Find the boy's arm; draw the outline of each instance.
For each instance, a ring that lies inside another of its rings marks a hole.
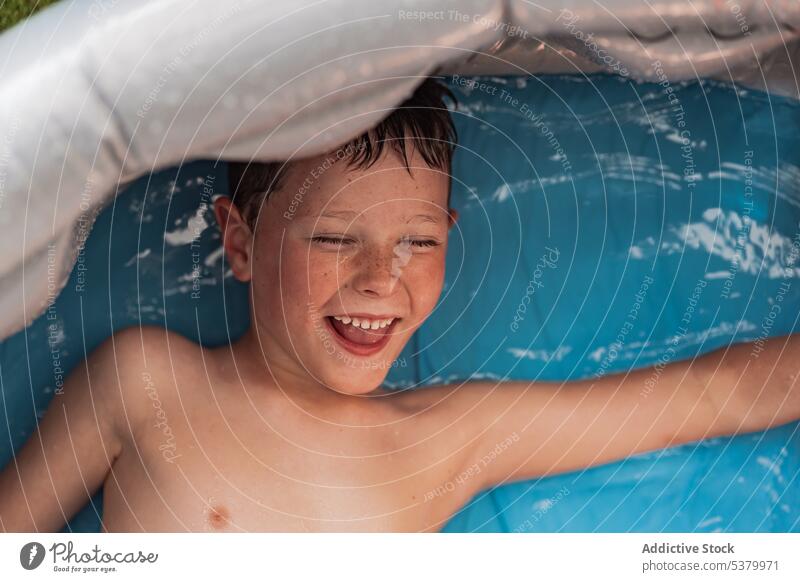
[[[116,423],[118,419],[119,385],[112,340],[108,339],[93,352],[70,375],[63,387],[63,393],[56,395],[34,434],[0,474],[0,531],[58,531],[88,500],[104,481],[114,460],[121,453],[122,443]]]
[[[741,344],[721,349],[692,360],[673,362],[659,368],[643,368],[628,373],[564,383],[530,382],[471,383],[412,393],[417,405],[442,418],[467,449],[465,473],[472,489],[481,489],[498,483],[565,472],[622,459],[632,454],[722,435],[761,430],[800,418],[800,388],[795,388],[795,378],[800,368],[800,335],[772,338],[760,344]]]

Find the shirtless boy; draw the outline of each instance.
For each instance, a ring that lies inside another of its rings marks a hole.
[[[227,259],[235,278],[250,283],[251,329],[231,345],[210,350],[158,327],[127,328],[105,341],[73,372],[33,436],[0,476],[0,526],[7,531],[56,531],[104,485],[104,531],[436,531],[477,492],[492,485],[610,462],[633,454],[715,436],[758,431],[800,418],[800,390],[794,387],[800,345],[795,337],[772,338],[759,347],[739,345],[664,367],[653,390],[642,390],[654,371],[643,369],[597,379],[564,383],[476,382],[389,393],[380,389],[385,376],[411,335],[434,309],[442,289],[448,233],[458,218],[449,205],[449,174],[454,134],[440,85],[430,79],[380,126],[337,152],[287,164],[232,165],[231,178],[236,203],[223,196],[214,203]]]

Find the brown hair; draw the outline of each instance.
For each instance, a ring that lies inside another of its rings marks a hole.
[[[429,167],[443,171],[450,175],[453,152],[457,141],[457,133],[443,98],[448,97],[455,106],[457,101],[451,90],[433,78],[427,78],[415,91],[411,97],[402,103],[386,118],[375,127],[355,138],[337,150],[337,157],[345,158],[348,168],[366,170],[380,158],[386,143],[399,155],[410,173],[406,141],[407,137]],[[228,164],[228,185],[233,201],[242,213],[246,221],[253,227],[261,204],[276,190],[280,189],[291,162],[252,162],[232,162]],[[448,206],[451,201],[448,187]]]

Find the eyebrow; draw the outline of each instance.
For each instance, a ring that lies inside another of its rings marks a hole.
[[[342,220],[352,220],[359,215],[356,212],[343,210],[344,211],[327,211],[319,215],[319,218],[332,218]],[[440,216],[434,216],[430,214],[420,213],[412,216],[405,222],[408,224],[415,220],[420,219],[427,222],[439,223],[442,221]]]
[[[429,214],[416,214],[408,219],[406,222],[406,225],[416,219],[422,219],[427,222],[432,222],[437,223],[441,222],[441,216],[433,216]]]
[[[327,211],[319,215],[320,218],[326,217],[339,219],[342,220],[350,219],[351,220],[357,216],[357,213],[350,211]]]

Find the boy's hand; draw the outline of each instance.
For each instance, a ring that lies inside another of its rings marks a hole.
[[[800,337],[776,337],[759,344],[739,344],[687,361],[678,361],[659,367],[634,370],[627,373],[566,383],[480,382],[415,391],[407,397],[451,427],[446,432],[470,449],[470,455],[459,455],[459,463],[467,462],[461,471],[470,478],[461,480],[470,494],[499,483],[565,472],[619,460],[634,454],[712,437],[760,430],[800,419],[800,388],[796,388]]]

